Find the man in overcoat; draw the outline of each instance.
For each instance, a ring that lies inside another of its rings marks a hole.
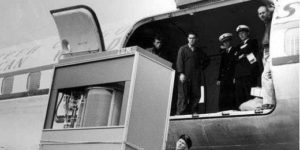
[[[198,38],[196,34],[191,32],[192,33],[189,33],[187,38],[188,42],[189,43],[181,47],[180,48],[178,52],[177,62],[176,63],[177,71],[179,75],[178,90],[177,111],[176,115],[189,114],[193,114],[197,113],[198,109],[198,103],[200,99],[201,95],[200,91],[201,81],[201,77],[202,69],[204,69],[208,64],[209,59],[208,58],[206,54],[198,47],[196,45],[197,38]]]

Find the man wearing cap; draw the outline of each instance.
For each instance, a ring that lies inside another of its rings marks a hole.
[[[239,25],[236,29],[236,31],[241,41],[241,42],[237,47],[238,50],[235,54],[236,61],[235,74],[235,87],[236,103],[238,108],[243,102],[253,98],[250,94],[251,90],[251,87],[253,87],[257,86],[257,82],[259,78],[259,68],[257,60],[258,50],[258,44],[256,39],[253,39],[249,38],[250,30],[250,28],[246,25]]]
[[[261,97],[257,97],[244,103],[240,106],[240,109],[245,111],[249,110],[262,109],[270,109],[274,108],[275,104],[275,94],[273,82],[272,78],[270,65],[269,50],[269,46],[270,34],[272,14],[274,10],[274,7],[272,3],[267,4],[269,5],[264,5],[259,7],[257,11],[259,19],[264,22],[265,26],[265,29],[264,34],[262,40],[262,53],[263,51],[262,57],[263,67],[263,71],[261,75]]]
[[[187,135],[183,134],[179,137],[179,138],[177,142],[176,143],[176,150],[189,150],[191,148],[192,144],[191,138]]]
[[[232,47],[231,43],[232,39],[232,34],[230,33],[223,33],[219,38],[219,40],[221,44],[220,49],[221,57],[221,61],[219,69],[219,74],[218,78],[217,85],[220,86],[219,103],[219,109],[220,111],[237,109],[236,108],[235,101],[235,89],[233,81],[234,77],[235,65],[235,57],[234,55],[236,51],[236,48]]]
[[[190,32],[187,38],[188,42],[189,43],[179,48],[176,65],[178,74],[179,74],[178,91],[177,110],[176,115],[191,114],[196,114],[198,111],[198,104],[201,95],[200,91],[201,81],[201,77],[202,69],[207,68],[209,60],[207,56],[200,48],[196,46],[197,36],[194,32]]]

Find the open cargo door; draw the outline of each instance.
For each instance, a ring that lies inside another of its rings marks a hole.
[[[75,55],[88,53],[105,51],[102,33],[97,17],[93,10],[86,6],[77,6],[59,9],[50,11],[56,23],[60,38],[63,52],[63,54],[68,55]]]

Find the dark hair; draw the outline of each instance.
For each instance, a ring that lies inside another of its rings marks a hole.
[[[157,40],[162,42],[163,38],[161,36],[157,35],[153,38],[153,43],[156,39]]]
[[[195,35],[195,37],[198,37],[197,33],[196,33],[192,31],[188,32],[187,36],[191,35]]]
[[[182,134],[179,138],[179,139],[183,139],[186,143],[189,149],[190,149],[192,145],[192,141],[190,137],[188,135]]]

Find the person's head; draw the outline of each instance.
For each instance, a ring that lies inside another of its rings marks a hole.
[[[162,38],[158,36],[156,36],[155,38],[154,36],[153,45],[156,49],[160,49],[162,46]]]
[[[268,8],[267,6],[260,6],[257,11],[258,12],[258,16],[260,19],[261,20],[264,22],[269,22],[267,21],[271,20],[271,13]]]
[[[232,34],[230,33],[223,33],[219,38],[220,43],[221,43],[224,48],[229,48],[231,45],[232,38]]]
[[[246,25],[240,25],[236,28],[236,32],[238,33],[239,38],[243,41],[247,39],[248,39],[250,32],[250,28]]]
[[[197,34],[193,32],[189,32],[188,35],[187,40],[188,38],[188,44],[191,46],[195,46],[197,38],[198,38]]]
[[[181,135],[176,143],[176,150],[189,150],[191,148],[192,144],[192,142],[190,137],[184,134],[182,135]]]

